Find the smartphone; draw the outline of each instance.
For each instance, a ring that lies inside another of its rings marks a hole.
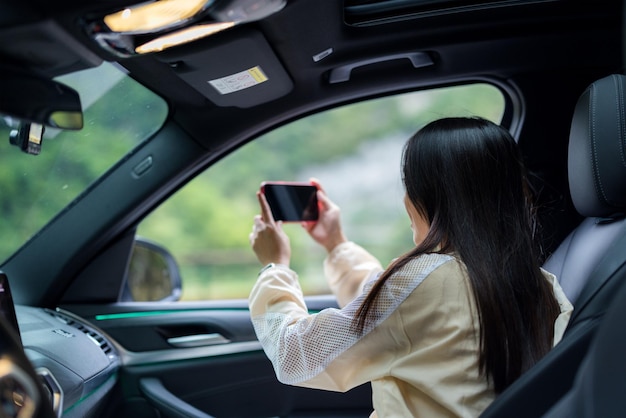
[[[319,216],[317,196],[318,187],[310,183],[284,182],[264,182],[261,186],[261,191],[264,195],[270,207],[274,219],[278,221],[289,222],[317,221]]]

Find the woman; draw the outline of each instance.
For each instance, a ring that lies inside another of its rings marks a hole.
[[[343,235],[338,208],[320,190],[320,217],[318,223],[305,225],[311,237],[329,251],[323,268],[341,309],[329,309],[309,316],[295,274],[289,267],[291,252],[288,239],[260,193],[261,216],[256,216],[250,242],[258,258],[265,266],[250,295],[250,310],[256,332],[282,383],[344,392],[365,382],[372,381],[374,416],[391,417],[478,416],[498,394],[540,359],[561,337],[572,309],[554,276],[540,269],[533,235],[534,225],[523,164],[516,143],[505,129],[480,118],[447,118],[430,123],[415,134],[404,147],[402,169],[406,208],[411,222],[415,247],[384,270],[375,258]]]

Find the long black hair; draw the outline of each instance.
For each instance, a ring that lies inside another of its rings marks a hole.
[[[432,122],[421,129],[406,143],[403,154],[402,172],[406,195],[421,215],[430,222],[430,228],[423,242],[391,264],[372,289],[354,318],[356,327],[361,333],[368,320],[368,314],[386,280],[413,258],[426,253],[454,253],[466,266],[480,322],[480,344],[479,369],[492,382],[496,393],[500,393],[551,349],[554,332],[554,322],[560,311],[550,285],[540,270],[538,246],[534,236],[535,220],[523,161],[516,142],[504,128],[481,118],[447,118]]]

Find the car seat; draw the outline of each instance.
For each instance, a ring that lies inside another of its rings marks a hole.
[[[594,336],[602,317],[622,282],[626,282],[624,265],[626,261],[626,223],[624,216],[626,212],[626,76],[612,75],[592,83],[583,93],[577,103],[572,120],[568,153],[568,173],[571,197],[578,212],[586,218],[561,244],[544,265],[547,270],[556,274],[566,294],[574,306],[574,311],[561,342],[540,361],[503,392],[482,414],[483,418],[508,416],[533,417],[541,416],[572,388],[575,376]]]
[[[626,378],[626,359],[624,355],[626,351],[626,333],[623,332],[624,322],[626,318],[626,281],[618,292],[598,329],[596,337],[590,346],[588,353],[580,367],[573,388],[544,416],[550,418],[611,418],[623,417],[626,410]]]
[[[560,245],[546,262],[544,268],[557,276],[565,293],[574,305],[581,291],[593,269],[622,229],[624,212],[626,208],[626,151],[624,141],[626,134],[624,76],[620,75],[611,75],[595,82],[581,95],[574,112],[570,133],[568,156],[568,176],[572,201],[578,212],[586,218]]]

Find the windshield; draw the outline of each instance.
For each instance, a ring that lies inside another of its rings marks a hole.
[[[16,128],[16,123],[9,118],[0,118],[0,189],[2,194],[0,201],[0,260],[5,260],[119,160],[161,127],[167,115],[167,105],[162,99],[133,80],[117,67],[105,62],[99,67],[59,77],[58,81],[79,91],[84,114],[84,128],[78,131],[61,131],[46,127],[40,155],[30,155],[11,145],[9,139],[10,131]]]

